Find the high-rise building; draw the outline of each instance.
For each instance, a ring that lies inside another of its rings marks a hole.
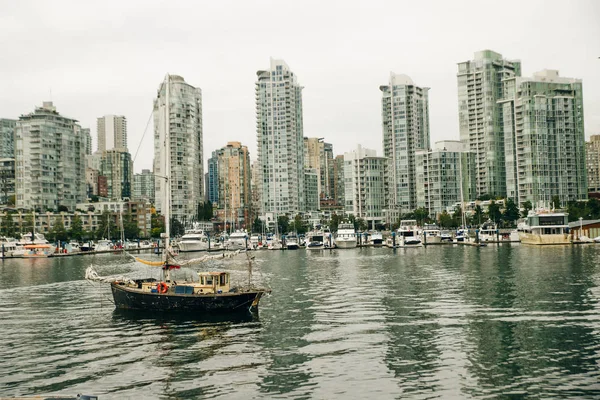
[[[260,166],[257,160],[254,160],[251,164],[251,211],[252,221],[260,215],[260,209],[261,205],[260,201],[261,187],[259,175]]]
[[[218,163],[218,155],[216,151],[212,151],[212,156],[208,159],[207,164],[208,169],[207,178],[207,195],[208,201],[212,204],[218,204],[219,200],[219,186]]]
[[[345,209],[346,213],[352,214],[357,218],[362,218],[372,227],[383,221],[383,213],[387,206],[387,178],[386,174],[387,168],[387,158],[383,157],[377,157],[375,150],[366,149],[358,145],[357,150],[350,152],[344,153],[345,199]]]
[[[428,102],[428,94],[429,88],[416,86],[408,76],[391,73],[388,85],[380,86],[382,93],[382,112],[383,144],[384,156],[388,160],[389,184],[389,195],[388,204],[390,208],[406,212],[412,212],[416,207],[415,152],[419,150],[428,149],[430,144],[430,136]]]
[[[334,184],[333,182],[334,193],[333,197],[337,205],[343,206],[345,203],[345,192],[344,169],[344,155],[337,155],[335,158],[333,163],[334,167],[333,178],[334,176]]]
[[[304,168],[313,169],[317,173],[318,179],[318,194],[320,199],[329,199],[333,197],[333,146],[329,143],[325,143],[323,138],[312,138],[304,137]]]
[[[38,208],[44,211],[48,209],[54,210],[61,206],[65,206],[70,210],[74,210],[77,203],[83,201],[86,195],[85,174],[85,139],[81,134],[81,128],[77,121],[60,115],[51,102],[44,102],[42,107],[36,108],[34,112],[21,116],[17,122],[15,130],[16,181],[16,207],[28,209]]]
[[[0,158],[0,205],[8,204],[12,202],[12,198],[15,194],[15,158]]]
[[[257,72],[256,93],[257,143],[260,181],[261,191],[261,213],[271,212],[295,214],[306,209],[306,205],[304,193],[304,167],[302,101],[302,89],[297,80],[296,75],[292,72],[284,61],[271,59],[269,70]]]
[[[460,141],[442,141],[434,143],[433,149],[417,151],[416,156],[417,208],[426,208],[433,219],[438,214],[444,211],[452,211],[456,204],[475,200],[475,185],[474,174],[475,170],[473,154],[466,149],[466,145]]]
[[[251,206],[251,180],[250,159],[248,149],[239,142],[229,142],[226,146],[212,153],[217,156],[218,196],[218,209],[227,210],[226,220],[230,221],[235,220],[237,226],[241,226],[243,222],[248,222],[250,206]]]
[[[140,201],[145,201],[153,205],[155,201],[155,179],[154,175],[151,171],[147,169],[143,169],[141,173],[134,175],[134,199]]]
[[[520,205],[527,200],[535,205],[541,202],[548,206],[556,195],[563,206],[570,201],[586,200],[588,186],[586,170],[582,83],[579,79],[559,77],[558,70],[545,70],[534,74],[533,77],[513,77],[504,80],[504,98],[499,103],[503,110],[504,149],[506,162],[506,179],[507,195]]]
[[[589,142],[586,142],[586,160],[588,185],[588,193],[594,193],[598,196],[600,196],[600,135],[591,135]]]
[[[0,119],[0,204],[8,204],[12,196],[15,196],[15,156],[14,137],[16,122],[16,120],[6,119]]]
[[[15,155],[14,141],[14,137],[16,124],[17,120],[7,119],[0,119],[0,158],[4,159],[9,158],[14,159]]]
[[[458,84],[459,118],[460,140],[468,145],[468,149],[475,154],[477,189],[477,195],[506,196],[506,181],[505,168],[502,105],[497,102],[503,97],[503,82],[507,79],[521,75],[521,61],[503,59],[502,55],[489,50],[475,52],[474,60],[459,63],[457,76]]]
[[[85,143],[85,152],[86,156],[92,154],[92,139],[91,135],[90,128],[82,128],[81,130]]]
[[[166,123],[169,127],[170,162],[171,216],[183,221],[197,214],[198,204],[203,201],[204,176],[203,163],[202,97],[201,90],[186,83],[181,76],[169,75],[160,86],[154,104],[154,142],[155,148],[154,167],[156,196],[155,201],[157,210],[163,212],[162,207],[165,194],[166,155],[164,144],[167,135]]]
[[[98,149],[100,151],[105,151],[115,149],[122,149],[127,150],[128,147],[127,142],[127,122],[125,116],[109,115],[105,115],[105,116],[97,118],[97,127]]]
[[[317,211],[320,209],[319,194],[319,174],[316,169],[310,168],[305,168],[305,186],[304,190],[306,202],[306,207],[308,211]]]
[[[100,175],[105,176],[107,181],[108,197],[111,200],[123,200],[132,198],[133,164],[131,156],[129,152],[114,148],[116,149],[103,151],[100,169]]]
[[[85,159],[86,192],[86,196],[90,197],[94,195],[100,196],[99,189],[99,183],[98,178],[100,175],[100,171],[102,159],[102,152],[97,151],[91,154],[86,154]]]

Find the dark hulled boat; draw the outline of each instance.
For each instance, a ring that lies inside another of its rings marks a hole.
[[[160,235],[164,240],[164,261],[152,262],[136,258],[137,261],[162,268],[161,280],[150,278],[133,280],[124,278],[110,280],[113,297],[116,309],[146,312],[176,313],[181,312],[202,315],[212,314],[217,315],[253,310],[257,310],[259,301],[263,294],[271,291],[264,289],[257,289],[250,285],[251,280],[252,260],[248,255],[248,286],[230,287],[230,276],[228,272],[198,272],[198,280],[172,280],[171,271],[192,263],[204,261],[211,256],[205,256],[201,259],[178,262],[174,259],[169,243],[171,196],[171,175],[170,146],[171,142],[170,131],[170,94],[171,76],[167,75],[164,84],[160,87],[155,106],[160,113],[164,113],[164,124],[159,131],[159,141],[165,145],[156,156],[161,160],[165,170],[162,208],[165,224],[165,232]],[[91,266],[86,273],[86,279],[109,281],[98,276]],[[222,258],[223,256],[212,256]]]
[[[262,295],[268,291],[262,289],[248,288],[229,288],[229,274],[225,272],[204,272],[199,274],[200,282],[185,282],[181,284],[163,282],[152,278],[136,280],[129,282],[121,281],[111,282],[111,288],[116,309],[163,312],[179,312],[205,314],[256,311]]]

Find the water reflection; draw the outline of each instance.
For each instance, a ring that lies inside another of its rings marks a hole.
[[[309,343],[304,338],[310,332],[314,317],[313,308],[314,300],[309,290],[310,286],[317,278],[309,272],[309,266],[314,265],[311,257],[318,257],[318,255],[308,254],[304,257],[299,257],[297,252],[290,251],[284,252],[275,252],[257,252],[257,259],[260,264],[268,262],[269,270],[274,278],[271,287],[278,287],[273,293],[268,312],[270,318],[265,319],[264,328],[260,335],[259,340],[261,345],[268,356],[267,362],[261,374],[260,391],[264,393],[283,395],[292,392],[306,395],[307,390],[305,386],[311,378],[311,372],[304,367],[310,356],[298,350]]]
[[[0,360],[0,396],[64,393],[93,393],[105,398],[265,398],[371,398],[428,398],[531,397],[548,398],[599,397],[600,332],[600,268],[597,263],[600,246],[539,247],[502,245],[477,248],[465,246],[434,246],[418,249],[367,249],[309,252],[257,252],[253,281],[273,288],[273,295],[262,298],[259,317],[250,314],[220,317],[164,316],[115,311],[108,285],[91,284],[83,280],[85,268],[94,263],[102,274],[147,275],[148,269],[119,256],[33,260],[6,260],[0,264],[0,291],[3,301],[0,313],[3,356]],[[212,262],[203,269],[226,269],[240,280],[247,279],[247,260],[243,257]]]

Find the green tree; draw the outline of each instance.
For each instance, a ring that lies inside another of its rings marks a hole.
[[[569,215],[569,221],[577,221],[580,217],[585,219],[588,217],[589,211],[586,206],[585,202],[570,201],[567,206],[567,211]]]
[[[177,218],[173,217],[171,218],[170,233],[170,237],[175,237],[179,235],[183,235],[185,232],[185,227]]]
[[[448,228],[452,226],[453,226],[453,219],[451,215],[446,211],[444,210],[439,216],[439,221],[440,227],[444,228]]]
[[[519,219],[519,211],[518,207],[514,201],[514,200],[509,198],[506,203],[506,206],[502,217],[504,221],[508,222],[511,226],[514,226],[516,221]]]
[[[34,222],[33,214],[27,214],[24,219],[22,223],[21,230],[21,234],[28,234],[32,233],[34,228],[34,225],[33,220]]]
[[[502,215],[502,219],[507,222],[510,226],[514,226],[515,225],[515,221],[519,219],[519,208],[513,199],[509,199],[507,200],[506,201],[506,207],[504,208],[504,212]]]
[[[159,214],[155,213],[151,215],[151,236],[154,238],[159,238],[161,233],[165,232],[164,216],[163,216]]]
[[[68,207],[67,207],[63,205],[59,205],[57,209],[57,210],[59,213],[62,212],[69,212]]]
[[[211,202],[207,201],[202,203],[198,203],[197,208],[198,208],[197,219],[200,221],[208,221],[212,219],[213,217],[213,206]]]
[[[452,215],[453,220],[454,224],[453,226],[457,226],[455,227],[461,226],[463,225],[462,220],[463,213],[460,205],[456,206],[453,214]]]
[[[368,229],[368,225],[366,221],[362,218],[357,218],[354,224],[357,230],[360,231],[364,231]]]
[[[289,228],[289,217],[286,215],[281,215],[277,217],[277,221],[278,229],[279,234],[285,234],[288,232]]]
[[[482,221],[483,219],[484,221],[484,213],[480,205],[476,205],[475,210],[474,208],[474,213],[471,219],[471,224],[474,225],[481,225]]]
[[[76,214],[73,218],[71,222],[71,227],[69,231],[69,237],[72,239],[79,240],[77,241],[82,240],[84,235],[83,226],[82,220],[79,214]]]
[[[338,225],[343,221],[343,217],[334,212],[331,217],[331,219],[329,223],[330,228],[332,232],[336,232],[338,229]]]
[[[263,229],[263,223],[261,219],[257,217],[256,217],[253,222],[252,225],[252,232],[257,233],[262,233]]]
[[[560,199],[559,196],[555,195],[553,195],[551,201],[551,208],[558,209],[562,208],[561,207]]]
[[[529,212],[529,211],[533,209],[533,205],[532,205],[531,201],[527,200],[528,201],[523,202],[522,206],[523,210],[521,216],[524,218],[526,218]]]
[[[51,230],[49,235],[52,240],[50,241],[58,241],[62,242],[68,240],[68,234],[63,223],[62,218],[61,216],[57,216],[54,220],[54,222]]]
[[[100,217],[99,223],[95,232],[97,240],[108,238],[110,235],[110,225],[111,225],[110,221],[111,217],[109,211],[103,211]]]
[[[297,214],[294,218],[290,225],[290,229],[295,232],[299,234],[305,234],[308,230],[308,228],[301,215]]]
[[[501,222],[502,214],[500,210],[500,205],[493,200],[492,200],[488,208],[488,217],[493,221],[498,224]]]
[[[427,222],[429,221],[429,214],[428,210],[424,207],[421,207],[414,210],[414,219],[416,219],[418,224],[422,226]]]
[[[587,203],[587,207],[589,211],[589,215],[588,218],[591,219],[600,219],[600,202],[598,199],[594,198],[590,198]]]
[[[0,233],[5,236],[8,237],[14,237],[16,232],[15,226],[13,218],[12,213],[8,212],[3,216],[2,221],[0,227]]]
[[[123,216],[123,234],[126,239],[135,239],[139,238],[140,230],[137,221],[131,213],[127,213],[127,214]]]

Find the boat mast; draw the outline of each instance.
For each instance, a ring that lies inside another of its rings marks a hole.
[[[120,215],[120,219],[121,237],[121,243],[124,247],[125,236],[124,238],[124,234],[123,217],[122,212],[121,210],[119,217]]]
[[[466,229],[466,216],[465,212],[466,212],[464,205],[463,181],[462,174],[462,153],[458,156],[460,157],[459,170],[459,183],[461,202],[461,210],[462,216],[463,230]]]
[[[165,161],[165,191],[164,189],[165,196],[163,208],[163,211],[165,219],[165,242],[164,246],[165,250],[165,261],[167,261],[168,257],[170,230],[170,219],[171,197],[171,182],[170,184],[171,170],[170,143],[170,75],[167,73],[166,80],[165,111],[165,137],[164,141]]]

